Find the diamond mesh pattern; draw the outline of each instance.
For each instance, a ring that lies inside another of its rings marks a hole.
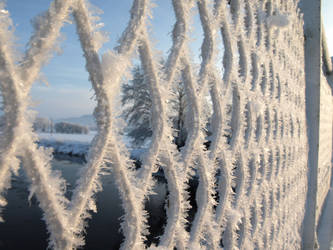
[[[229,3],[225,0],[208,1],[172,0],[176,21],[172,35],[173,44],[167,62],[161,66],[156,56],[147,31],[147,18],[150,14],[151,6],[149,0],[134,0],[128,25],[114,51],[105,53],[101,58],[98,53],[99,43],[93,20],[85,0],[55,0],[46,14],[42,16],[31,39],[29,48],[21,64],[15,64],[13,49],[8,42],[8,37],[12,37],[11,24],[8,14],[0,14],[0,84],[5,114],[5,127],[0,145],[0,195],[9,187],[11,171],[16,171],[19,165],[18,156],[22,156],[23,166],[32,183],[31,192],[35,193],[45,214],[45,218],[50,234],[50,246],[56,249],[71,249],[83,245],[82,233],[85,219],[89,216],[89,210],[96,210],[93,195],[101,189],[99,178],[106,168],[110,168],[119,188],[125,213],[122,226],[125,237],[122,249],[142,249],[147,233],[147,213],[144,209],[144,203],[154,184],[152,175],[161,165],[167,180],[169,192],[167,212],[167,224],[156,248],[196,249],[200,248],[217,249],[223,246],[227,249],[285,249],[300,248],[301,243],[300,232],[306,196],[307,150],[305,119],[305,90],[303,32],[302,20],[297,7],[299,1],[266,1],[234,0]],[[99,132],[93,141],[88,161],[79,179],[71,201],[64,197],[65,181],[50,170],[50,153],[36,146],[27,110],[29,103],[28,93],[42,66],[49,57],[62,25],[72,11],[86,61],[86,65],[98,102],[95,112]],[[114,100],[136,50],[142,63],[152,100],[152,121],[153,135],[150,147],[143,159],[142,168],[135,170],[128,154],[117,138]],[[189,127],[186,144],[179,153],[172,139],[172,128],[168,120],[170,85],[178,76],[182,77],[190,104],[187,114]],[[199,15],[204,35],[202,46],[200,71],[196,72],[189,49],[189,35],[192,15]],[[189,233],[186,229],[189,206],[187,184],[194,172],[199,177],[199,183],[196,199],[198,208]],[[213,107],[211,144],[208,150],[204,147],[205,137],[204,130],[208,119],[202,101],[209,92]],[[218,60],[220,42],[224,48],[222,65]],[[5,199],[1,197],[0,206],[6,205]]]

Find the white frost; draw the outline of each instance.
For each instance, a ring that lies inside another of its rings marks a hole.
[[[300,232],[304,215],[307,177],[306,167],[307,148],[305,114],[304,42],[302,20],[298,12],[298,1],[235,1],[215,0],[215,6],[199,0],[197,5],[204,36],[201,52],[202,60],[199,72],[195,70],[189,48],[190,21],[196,10],[195,1],[181,0],[172,0],[176,21],[172,35],[172,47],[166,64],[161,66],[150,39],[147,19],[151,13],[152,4],[147,0],[133,0],[129,22],[116,48],[100,56],[99,51],[106,37],[99,29],[104,25],[91,13],[88,0],[54,0],[46,14],[40,16],[35,22],[36,29],[30,41],[27,54],[16,60],[12,24],[4,5],[0,4],[0,89],[3,99],[5,124],[0,143],[0,206],[6,206],[4,195],[10,184],[11,172],[16,173],[22,158],[22,164],[31,182],[30,195],[36,195],[42,209],[50,236],[50,247],[57,249],[74,249],[84,245],[83,231],[91,211],[96,211],[95,194],[103,188],[99,177],[109,171],[113,174],[121,197],[124,214],[121,225],[125,238],[121,248],[126,249],[144,249],[146,237],[149,232],[144,204],[154,185],[153,173],[163,167],[169,193],[166,209],[167,223],[159,244],[151,249],[181,249],[198,248],[219,249],[221,239],[226,249],[271,249],[287,249],[301,246]],[[63,24],[73,14],[91,83],[96,95],[97,105],[94,113],[99,131],[92,140],[87,163],[82,170],[70,202],[64,195],[66,183],[61,176],[52,171],[50,165],[51,155],[50,151],[36,145],[37,135],[32,132],[31,116],[28,110],[30,103],[28,94],[32,85],[39,76],[40,69],[51,55]],[[136,171],[129,153],[118,134],[118,123],[116,102],[123,78],[127,75],[136,50],[142,64],[152,100],[152,138],[142,157],[142,167]],[[169,121],[170,86],[180,75],[183,80],[188,103],[185,115],[188,119],[188,138],[180,153],[173,141],[173,128]],[[189,204],[188,183],[194,172],[198,178],[199,185],[196,193],[197,211],[189,233],[187,229]],[[204,108],[206,95],[209,91],[213,106],[213,116],[210,121]],[[217,45],[219,35],[224,43],[223,63],[219,63]],[[206,141],[205,133],[207,122],[211,122],[210,147]],[[271,32],[271,28],[283,28],[284,32]]]

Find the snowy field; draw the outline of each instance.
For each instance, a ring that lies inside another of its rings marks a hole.
[[[91,131],[87,134],[73,134],[51,133],[38,133],[39,139],[38,145],[41,146],[49,148],[53,148],[54,152],[60,154],[65,154],[82,157],[85,157],[88,152],[91,142],[96,134],[96,131]],[[131,147],[130,138],[123,136],[123,142],[127,147],[130,153],[132,159],[140,159],[141,155],[147,150],[147,146],[142,148],[135,148]]]
[[[71,142],[86,143],[90,143],[95,135],[96,135],[96,131],[91,131],[87,134],[72,134],[50,133],[38,133],[39,139],[42,140],[52,141],[63,142]]]
[[[49,147],[53,148],[54,152],[56,153],[74,155],[84,157],[88,151],[91,142],[96,133],[95,131],[92,131],[87,134],[69,134],[51,133],[53,134],[47,133],[38,133],[39,139],[39,146]]]

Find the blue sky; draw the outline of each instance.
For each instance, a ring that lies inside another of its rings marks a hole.
[[[35,109],[43,116],[55,118],[61,118],[82,115],[92,113],[95,105],[94,98],[94,93],[88,80],[88,75],[85,69],[85,63],[74,25],[67,24],[62,28],[63,40],[61,46],[61,53],[55,55],[49,63],[43,68],[42,72],[48,84],[42,83],[36,83],[33,87],[31,93]],[[109,36],[109,40],[100,51],[102,52],[114,48],[117,42],[126,26],[129,19],[129,12],[132,2],[131,0],[91,0],[90,2],[100,9],[104,10],[104,13],[100,15],[101,21],[105,24],[104,31],[108,32]],[[7,8],[11,14],[14,23],[20,51],[24,51],[26,45],[31,35],[32,29],[31,22],[32,18],[48,8],[51,0],[31,0],[27,1],[19,0],[7,0]],[[151,33],[154,42],[157,49],[167,51],[171,42],[170,33],[174,21],[174,17],[167,13],[172,13],[171,1],[159,0],[159,6],[153,9],[154,20],[151,23],[150,31],[158,31],[158,33]]]
[[[325,29],[327,40],[328,45],[331,56],[333,55],[333,0],[322,0],[322,12]]]
[[[56,118],[63,118],[82,115],[92,113],[95,103],[93,98],[94,93],[88,80],[88,75],[85,69],[85,63],[75,30],[75,26],[67,23],[62,30],[63,38],[61,45],[62,52],[54,57],[42,70],[44,77],[47,79],[48,85],[44,83],[36,83],[33,87],[31,93],[35,108],[41,116]],[[109,42],[105,44],[101,51],[103,52],[114,47],[122,32],[125,28],[129,18],[129,12],[132,0],[91,0],[90,3],[105,11],[101,16],[101,20],[106,26],[102,29],[109,33]],[[48,8],[51,0],[7,0],[7,6],[15,25],[17,40],[20,50],[24,52],[25,46],[28,41],[32,31],[31,19]],[[171,1],[161,0],[155,0],[158,6],[153,9],[153,13],[154,18],[151,22],[151,36],[155,44],[156,48],[166,55],[171,43],[170,34],[174,21],[174,16],[172,10]],[[323,14],[329,48],[333,51],[333,0],[323,0]],[[194,31],[192,39],[192,50],[197,60],[202,37],[201,28]],[[194,24],[199,22],[198,17],[194,20]]]

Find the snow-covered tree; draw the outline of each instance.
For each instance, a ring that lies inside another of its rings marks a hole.
[[[132,71],[133,79],[123,84],[122,89],[122,93],[123,93],[121,101],[124,107],[123,112],[124,119],[128,122],[127,134],[132,140],[135,145],[142,145],[146,139],[152,136],[152,132],[150,123],[151,113],[151,107],[152,103],[148,85],[144,78],[144,72],[140,66],[135,66]]]
[[[145,140],[152,136],[151,123],[150,125],[151,115],[151,109],[152,103],[148,84],[145,80],[144,73],[140,65],[136,65],[132,71],[133,79],[123,84],[122,89],[122,93],[123,93],[121,101],[124,107],[123,112],[124,119],[128,122],[127,134],[132,140],[133,144],[139,146],[143,144]],[[184,86],[182,81],[178,79],[172,86],[171,91],[172,93],[169,100],[171,107],[170,118],[174,131],[175,129],[174,137],[174,141],[178,148],[184,146],[186,140],[187,134],[185,123],[185,117],[187,104]]]

